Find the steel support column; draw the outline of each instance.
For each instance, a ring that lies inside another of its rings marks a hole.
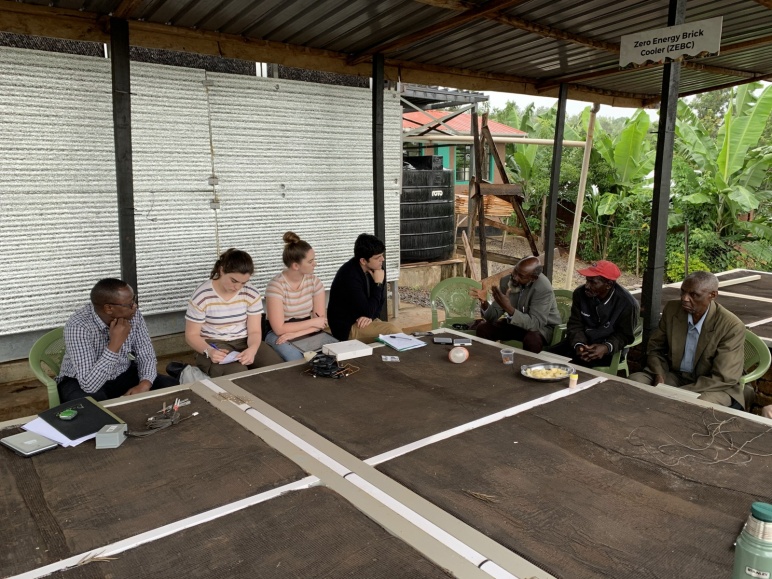
[[[384,101],[383,91],[384,87],[384,58],[382,54],[374,54],[372,64],[372,146],[373,168],[374,235],[386,243],[385,218],[384,154],[384,115],[383,111]],[[382,320],[388,320],[388,311],[386,302],[380,316]],[[393,294],[391,299],[395,300],[399,297]]]
[[[566,84],[560,84],[552,160],[550,187],[546,220],[542,234],[544,241],[543,272],[552,282],[554,259],[558,193],[560,184],[560,173],[562,157],[565,118],[568,88]]]
[[[133,163],[131,121],[129,36],[128,22],[124,19],[110,18],[110,53],[112,77],[112,92],[114,137],[118,215],[119,244],[121,272],[122,279],[133,287],[138,294],[135,228],[133,179]]]
[[[679,62],[669,62],[664,65],[661,94],[662,98],[660,109],[656,154],[648,256],[647,266],[644,272],[641,307],[643,318],[643,337],[644,351],[651,332],[657,327],[660,316],[660,306],[665,264],[666,240],[669,206],[672,160],[681,66]],[[673,26],[683,24],[685,20],[686,0],[670,0],[667,26]]]

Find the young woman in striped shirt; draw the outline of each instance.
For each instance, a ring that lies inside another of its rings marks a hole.
[[[188,302],[185,333],[186,342],[196,353],[196,365],[212,378],[244,371],[252,366],[262,338],[261,325],[263,310],[261,294],[248,283],[254,271],[253,261],[248,253],[232,248],[220,255],[213,268],[209,279],[197,288]],[[240,352],[235,360],[226,364],[219,363],[232,351]]]
[[[285,243],[282,257],[286,268],[268,283],[265,294],[267,315],[272,330],[266,334],[265,341],[286,361],[295,360],[303,358],[303,352],[290,341],[323,331],[327,324],[325,305],[325,292],[321,280],[313,273],[316,266],[315,252],[312,247],[295,233],[288,231],[282,236]]]

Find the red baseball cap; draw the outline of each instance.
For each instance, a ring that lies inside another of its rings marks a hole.
[[[591,277],[600,276],[612,281],[616,280],[621,276],[621,272],[615,264],[609,261],[603,260],[594,263],[589,267],[585,269],[577,270],[580,275],[587,277]]]

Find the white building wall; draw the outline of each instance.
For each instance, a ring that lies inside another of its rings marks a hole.
[[[260,291],[281,268],[282,233],[290,228],[315,247],[320,263],[318,273],[328,289],[337,267],[353,254],[353,243],[359,232],[373,232],[371,97],[369,90],[274,79],[247,77],[133,62],[131,66],[133,157],[138,280],[141,307],[153,329],[153,315],[166,321],[155,332],[181,331],[185,302],[197,284],[206,279],[219,250],[233,246],[248,250],[258,267],[253,279]],[[101,277],[120,276],[109,60],[9,48],[0,48],[0,239],[0,361],[15,358],[8,340],[23,334],[30,338],[64,322],[72,311],[87,301],[89,288]],[[399,249],[400,105],[396,93],[385,93],[384,128],[388,280],[399,279]],[[218,179],[219,212],[209,208],[215,191],[208,181],[213,171]]]

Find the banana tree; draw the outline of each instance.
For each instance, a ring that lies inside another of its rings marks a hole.
[[[604,130],[600,122],[596,128],[594,149],[612,170],[609,190],[594,193],[585,198],[585,211],[594,223],[597,230],[594,235],[597,240],[596,249],[604,258],[607,254],[612,230],[617,220],[617,212],[627,205],[627,200],[630,196],[644,191],[654,164],[655,154],[647,137],[651,122],[647,113],[640,108],[627,122],[617,137],[613,138]],[[583,115],[583,120],[589,117],[589,108]]]
[[[677,137],[676,146],[679,153],[691,162],[695,170],[699,186],[697,191],[689,190],[677,183],[675,188],[682,203],[689,205],[702,205],[710,217],[704,226],[714,230],[720,235],[750,234],[772,241],[772,229],[760,218],[753,217],[761,201],[769,199],[772,192],[760,189],[772,164],[772,150],[768,147],[759,147],[759,141],[772,109],[772,85],[768,85],[757,97],[754,92],[761,85],[756,83],[741,86],[734,90],[716,141],[710,138],[706,129],[684,101],[679,103],[676,131]],[[752,218],[748,221],[737,218],[748,214]]]

